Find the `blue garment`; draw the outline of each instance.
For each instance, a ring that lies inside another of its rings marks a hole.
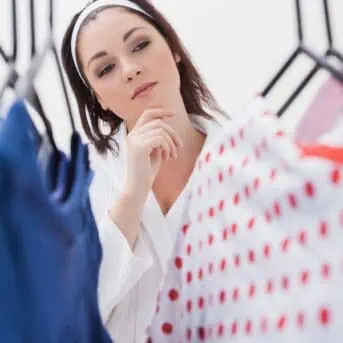
[[[0,140],[0,342],[17,343],[107,343],[111,341],[101,322],[98,307],[97,294],[98,276],[101,257],[101,250],[95,221],[92,214],[88,195],[88,191],[92,176],[88,160],[88,150],[77,134],[73,135],[70,160],[63,152],[58,152],[59,158],[56,187],[51,191],[47,186],[46,178],[37,160],[39,146],[34,133],[34,127],[25,107],[22,102],[17,102],[11,109],[1,131]]]

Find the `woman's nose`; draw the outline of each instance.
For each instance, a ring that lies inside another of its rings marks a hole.
[[[141,68],[137,65],[131,63],[127,63],[127,64],[123,66],[123,73],[124,81],[126,82],[130,82],[134,80],[137,76],[141,74]]]
[[[141,73],[141,71],[139,70],[136,71],[127,76],[127,81],[132,81],[135,77],[136,76],[140,75]]]

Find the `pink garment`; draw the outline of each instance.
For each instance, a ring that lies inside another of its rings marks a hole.
[[[245,113],[227,126],[217,140],[202,153],[192,177],[192,191],[185,209],[183,224],[180,228],[174,251],[159,297],[155,316],[148,331],[149,343],[214,342],[302,343],[343,342],[343,172],[342,165],[332,161],[326,150],[303,149],[290,140],[286,134],[278,129],[278,122],[260,99],[256,99],[252,107],[248,108]],[[343,148],[343,134],[336,139],[337,147]]]
[[[301,120],[296,130],[295,139],[304,144],[312,144],[318,140],[324,134],[332,130],[338,118],[343,116],[343,85],[333,77],[330,77],[323,85],[315,96]]]

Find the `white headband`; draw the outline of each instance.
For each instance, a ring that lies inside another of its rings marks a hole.
[[[83,82],[87,85],[87,84],[82,75],[77,59],[77,41],[81,27],[84,22],[90,14],[99,8],[103,7],[114,6],[119,6],[129,8],[142,13],[151,18],[153,18],[150,15],[134,2],[127,0],[99,0],[95,1],[85,8],[78,18],[74,26],[71,41],[71,49],[73,61],[79,75]]]

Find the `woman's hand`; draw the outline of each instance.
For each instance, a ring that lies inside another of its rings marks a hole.
[[[119,228],[126,238],[132,250],[139,234],[141,218],[147,196],[152,187],[155,178],[161,166],[162,161],[170,158],[177,159],[177,149],[183,145],[178,134],[163,120],[174,116],[175,112],[164,109],[151,109],[145,111],[127,137],[128,159],[128,168],[126,184],[122,193],[110,210],[109,215],[112,220]]]
[[[128,157],[128,169],[126,187],[126,193],[138,193],[146,195],[152,187],[155,178],[161,166],[163,160],[176,159],[178,148],[182,147],[182,142],[177,132],[163,119],[172,117],[176,114],[175,111],[159,108],[147,109],[141,116],[134,127],[128,135],[127,139]]]

